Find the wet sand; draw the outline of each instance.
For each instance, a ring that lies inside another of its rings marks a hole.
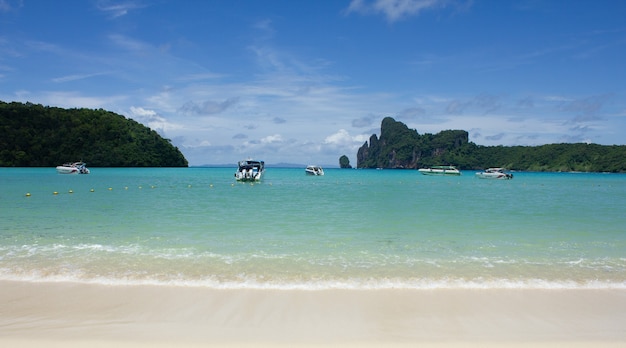
[[[422,347],[499,347],[503,346],[538,347],[611,347],[626,346],[626,290],[391,290],[238,290],[153,286],[111,286],[70,283],[43,283],[0,281],[0,347],[172,347],[266,347],[286,346],[315,347],[411,347],[417,344]]]

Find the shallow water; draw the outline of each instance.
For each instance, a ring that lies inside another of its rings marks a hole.
[[[469,171],[458,177],[430,177],[411,170],[354,170],[326,169],[323,177],[305,176],[304,169],[268,168],[262,182],[254,184],[234,182],[234,168],[92,168],[89,175],[58,175],[53,168],[0,168],[0,279],[43,281],[73,281],[112,284],[153,284],[231,288],[321,289],[333,288],[626,288],[626,174],[516,173],[513,181],[480,180]]]

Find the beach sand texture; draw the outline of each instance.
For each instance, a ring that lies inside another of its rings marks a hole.
[[[142,286],[112,286],[71,283],[45,283],[1,281],[0,286],[0,347],[198,347],[213,346],[236,347],[282,346],[391,347],[456,347],[513,346],[626,347],[626,290],[535,290],[479,289],[393,290],[226,290],[186,287]]]

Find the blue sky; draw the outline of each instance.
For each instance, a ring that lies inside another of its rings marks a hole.
[[[373,134],[379,135],[382,118],[390,116],[423,134],[454,128],[469,131],[471,141],[481,145],[535,145],[566,142],[590,142],[608,145],[626,143],[626,1],[543,0],[325,0],[311,1],[275,0],[260,1],[110,0],[0,0],[0,99],[70,108],[103,108],[131,118],[159,132],[180,149],[192,165],[231,164],[248,157],[265,160],[269,164],[286,163],[338,165],[339,156],[346,154],[356,166],[356,151]]]

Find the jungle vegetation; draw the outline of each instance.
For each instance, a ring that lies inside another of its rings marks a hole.
[[[131,119],[127,119],[121,115],[101,109],[68,109],[44,106],[36,104],[12,102],[0,102],[0,167],[41,167],[56,166],[66,162],[84,161],[91,167],[187,167],[188,163],[183,154],[166,139],[162,138],[157,132]]]
[[[421,134],[390,117],[382,119],[380,139],[374,134],[357,152],[357,168],[406,168],[413,169],[446,164],[455,165],[458,169],[475,170],[491,167],[502,167],[510,170],[566,172],[574,171],[587,172],[626,172],[626,145],[604,145],[580,143],[572,143],[550,144],[538,146],[481,146],[468,141],[468,132],[461,130],[446,130],[436,134]]]

